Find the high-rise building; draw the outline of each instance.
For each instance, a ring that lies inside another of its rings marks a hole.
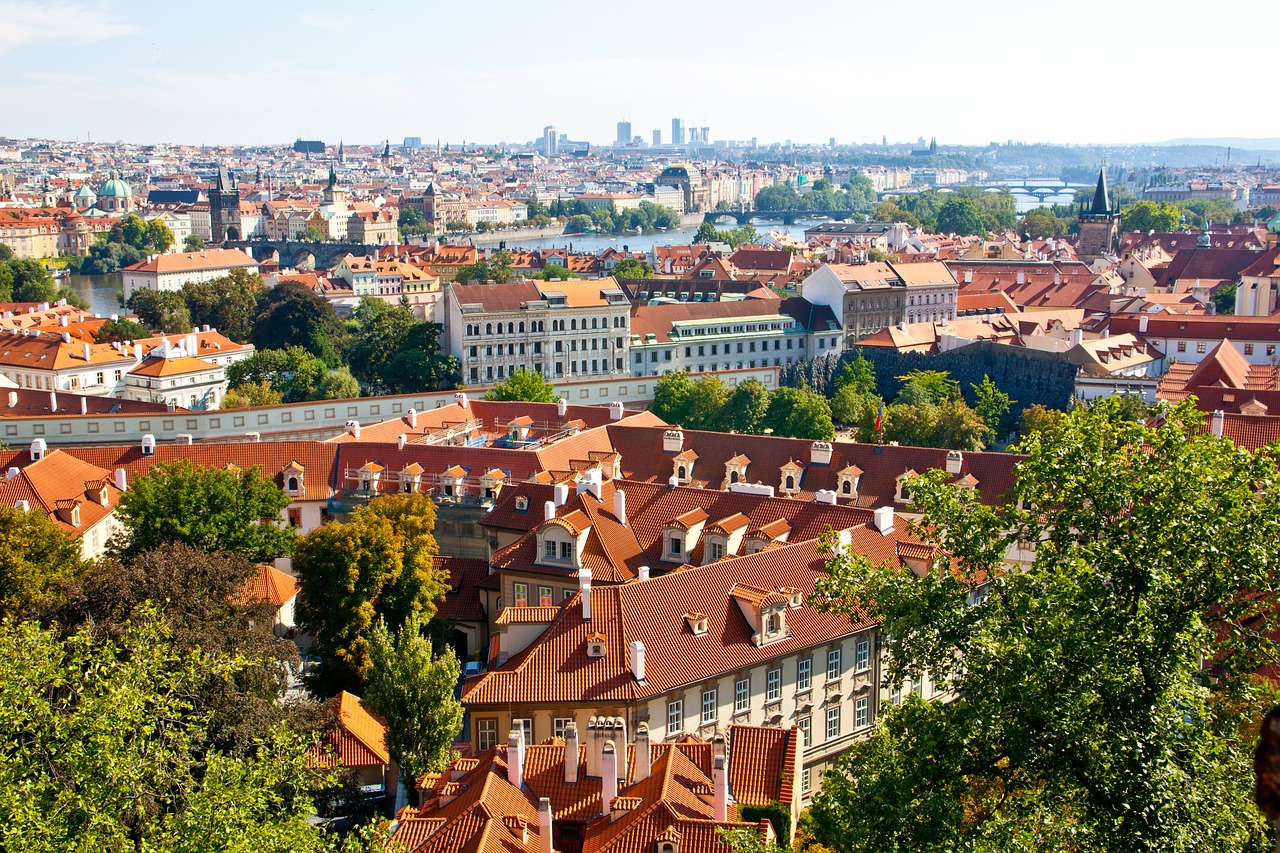
[[[632,124],[628,121],[621,121],[617,123],[617,131],[616,144],[619,146],[624,146],[628,144],[632,141]]]
[[[684,145],[686,142],[684,120],[679,118],[672,118],[671,143],[674,145]]]
[[[421,137],[416,136],[404,137],[403,148],[407,150],[415,150],[423,147]]]
[[[661,133],[661,129],[654,129],[652,132],[652,147],[658,147],[662,145]]]
[[[559,139],[555,126],[546,126],[543,131],[542,144],[543,154],[548,157],[553,157],[558,155],[558,145]]]
[[[701,140],[704,145],[709,145],[711,142],[709,126],[703,126],[701,129]]]

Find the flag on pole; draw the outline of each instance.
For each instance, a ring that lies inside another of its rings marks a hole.
[[[882,400],[881,402],[874,423],[873,431],[878,432],[881,430],[884,410],[884,405]]]

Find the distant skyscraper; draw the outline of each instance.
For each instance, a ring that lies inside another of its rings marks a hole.
[[[671,143],[674,145],[684,145],[686,142],[685,131],[685,127],[683,119],[677,118],[672,118]]]
[[[403,147],[407,150],[414,150],[422,148],[422,137],[412,136],[410,137],[405,137],[404,140]]]
[[[543,131],[542,146],[544,155],[548,157],[553,157],[558,155],[558,138],[557,131],[555,126],[546,126]]]
[[[709,145],[711,141],[710,136],[710,130],[708,126],[703,126],[701,129],[701,140],[704,145]]]
[[[653,147],[658,147],[662,145],[661,136],[661,129],[654,129],[652,132],[652,143]]]
[[[617,133],[616,144],[619,146],[624,146],[628,144],[632,141],[632,124],[628,121],[621,121],[617,123]]]

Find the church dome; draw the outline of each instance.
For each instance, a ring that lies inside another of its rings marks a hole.
[[[131,198],[133,195],[132,190],[128,183],[119,178],[117,173],[113,171],[110,175],[109,179],[103,183],[99,189],[97,194],[99,198]]]

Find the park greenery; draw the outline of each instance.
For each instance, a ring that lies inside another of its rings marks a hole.
[[[654,277],[654,269],[650,264],[637,258],[628,257],[618,262],[610,272],[617,279],[649,279]]]
[[[681,222],[680,215],[675,211],[662,205],[644,201],[634,208],[618,209],[612,201],[603,206],[590,206],[580,200],[562,199],[554,202],[547,209],[551,215],[566,221],[565,233],[582,233],[591,231],[616,234],[638,230],[648,232],[656,229],[677,228]]]
[[[81,308],[88,308],[89,304],[78,292],[65,285],[59,287],[49,270],[38,260],[27,258],[15,258],[9,247],[0,245],[0,300],[0,302],[12,302],[51,303],[60,299],[66,299],[68,303]]]
[[[736,228],[724,230],[718,229],[712,223],[704,222],[699,226],[692,242],[696,244],[703,243],[726,243],[732,248],[736,248],[740,245],[753,243],[759,236],[756,228],[749,224]]]
[[[781,388],[771,392],[755,379],[746,379],[730,389],[718,376],[708,375],[694,380],[686,370],[664,374],[655,384],[651,411],[668,423],[693,429],[760,434],[768,433],[792,437],[829,440],[835,436],[828,400],[808,388]]]
[[[1011,192],[1006,187],[994,192],[966,185],[947,192],[928,190],[916,193],[904,193],[893,199],[877,203],[872,210],[871,218],[876,221],[899,222],[922,227],[926,232],[935,233],[980,236],[1012,228],[1017,224],[1016,202]]]
[[[789,182],[763,188],[756,194],[755,209],[759,211],[799,211],[866,212],[875,200],[874,185],[869,177],[859,174],[837,189],[828,178],[820,178],[807,185],[803,184],[798,188]]]
[[[87,256],[79,262],[79,271],[83,274],[99,274],[115,272],[122,268],[143,261],[148,255],[165,253],[174,245],[175,237],[171,230],[160,218],[145,220],[132,212],[113,225],[107,233],[98,235]]]
[[[1203,416],[1190,401],[1171,408],[1159,427],[1128,419],[1115,399],[1064,414],[1055,429],[1037,431],[1024,441],[1013,491],[997,505],[987,505],[974,490],[954,487],[944,472],[933,471],[908,484],[914,510],[923,515],[915,534],[940,547],[931,570],[918,573],[898,562],[882,563],[836,548],[814,599],[824,609],[884,624],[885,688],[926,679],[955,691],[946,701],[908,691],[905,703],[883,705],[870,739],[854,742],[829,771],[809,815],[814,841],[835,851],[1031,850],[1193,851],[1206,849],[1271,850],[1270,829],[1252,803],[1252,753],[1261,714],[1277,700],[1275,690],[1253,674],[1275,660],[1273,617],[1264,603],[1276,595],[1274,567],[1280,558],[1280,480],[1271,454],[1249,452],[1203,432]],[[1006,554],[1035,542],[1035,551],[1015,570],[1007,569]]]

